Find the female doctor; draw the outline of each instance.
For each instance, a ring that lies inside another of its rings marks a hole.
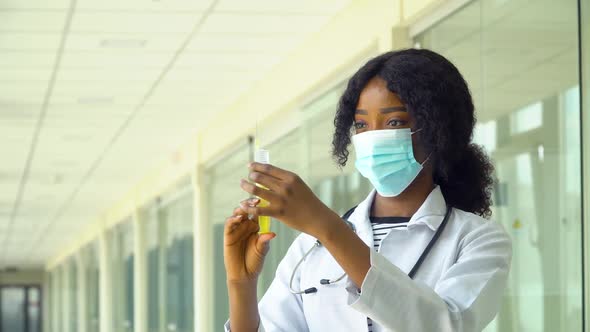
[[[244,200],[226,221],[224,236],[224,252],[231,316],[224,329],[234,331],[393,331],[400,332],[481,331],[498,313],[511,262],[511,241],[500,224],[486,219],[490,214],[493,167],[484,152],[471,142],[475,121],[473,104],[467,84],[455,66],[439,54],[426,50],[409,49],[382,54],[369,61],[352,76],[340,100],[334,121],[333,154],[340,167],[348,162],[348,147],[352,140],[356,155],[355,166],[362,175],[369,179],[375,189],[349,215],[342,218],[321,202],[297,175],[274,166],[254,163],[249,165],[249,179],[268,188],[262,189],[245,180],[240,181],[242,190],[271,202],[269,207],[259,207],[257,199]],[[261,301],[257,303],[257,280],[274,233],[258,234],[258,215],[271,216],[302,233],[293,243],[278,267],[275,278]]]

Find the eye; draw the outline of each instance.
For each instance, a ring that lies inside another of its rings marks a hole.
[[[396,119],[392,119],[388,121],[387,125],[390,126],[396,127],[403,126],[407,124],[407,121]]]
[[[367,125],[363,122],[355,122],[354,125],[355,129],[360,130],[358,129],[362,129]]]

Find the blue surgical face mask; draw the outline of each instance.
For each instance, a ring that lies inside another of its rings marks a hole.
[[[355,165],[357,169],[364,177],[368,178],[380,195],[386,197],[392,197],[397,196],[403,192],[414,180],[423,168],[422,165],[415,160],[413,152],[411,135],[414,133],[408,128],[396,129],[376,130],[368,131],[358,134],[352,136],[352,142],[354,146],[356,154],[356,160]]]

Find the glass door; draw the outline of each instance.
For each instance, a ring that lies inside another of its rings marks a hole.
[[[40,290],[39,286],[2,286],[0,289],[0,332],[41,332],[40,314],[41,312]]]

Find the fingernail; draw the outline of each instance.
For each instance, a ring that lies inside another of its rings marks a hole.
[[[235,217],[237,220],[241,220],[243,216],[244,215],[239,215]]]
[[[249,201],[254,203],[259,201],[259,199],[254,197],[255,198],[250,198]]]

